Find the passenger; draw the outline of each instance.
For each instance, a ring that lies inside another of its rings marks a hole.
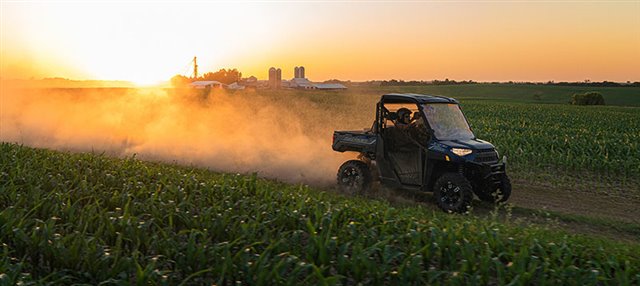
[[[417,127],[423,125],[424,125],[424,121],[422,119],[421,113],[418,111],[413,113],[413,117],[411,119],[411,126],[413,127]]]
[[[415,112],[412,119],[412,123],[410,124],[409,131],[412,137],[420,143],[420,144],[425,145],[430,139],[425,122],[423,117],[422,117],[420,112]]]
[[[395,125],[405,134],[400,137],[407,137],[400,141],[409,141],[415,144],[419,144],[425,146],[430,139],[430,137],[427,132],[425,123],[424,119],[419,111],[412,114],[410,110],[406,108],[401,108],[397,111],[398,119]]]

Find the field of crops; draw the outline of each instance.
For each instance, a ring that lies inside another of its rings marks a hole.
[[[621,106],[640,106],[640,87],[598,87],[576,86],[535,85],[515,84],[466,84],[464,85],[437,85],[415,86],[399,86],[367,87],[357,88],[357,92],[363,92],[376,94],[380,93],[399,92],[408,92],[415,93],[445,95],[459,99],[479,99],[487,101],[500,102],[539,103],[568,104],[573,94],[594,91],[600,92],[604,96],[606,105]]]
[[[556,232],[533,226],[527,227],[498,220],[434,213],[421,207],[394,207],[387,202],[343,197],[302,186],[287,185],[250,176],[214,174],[206,170],[142,162],[133,158],[117,159],[91,154],[69,154],[2,143],[0,149],[0,285],[39,283],[67,284],[80,283],[111,285],[144,284],[312,284],[424,284],[480,285],[491,284],[588,285],[604,284],[631,285],[640,283],[640,246]]]
[[[556,167],[573,172],[591,171],[603,174],[612,175],[617,178],[638,177],[640,173],[640,124],[640,108],[604,107],[579,107],[567,105],[546,105],[483,103],[471,101],[465,104],[465,112],[478,137],[484,138],[498,146],[512,161],[517,167],[536,169],[541,168]]]

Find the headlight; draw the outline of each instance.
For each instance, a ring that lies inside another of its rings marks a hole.
[[[451,149],[453,153],[459,156],[465,156],[472,153],[472,150],[468,149],[457,148],[453,148]]]

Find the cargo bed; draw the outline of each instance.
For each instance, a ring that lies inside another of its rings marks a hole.
[[[332,149],[339,152],[351,151],[355,152],[364,153],[375,154],[376,150],[376,143],[377,135],[372,133],[367,130],[361,131],[334,131]]]

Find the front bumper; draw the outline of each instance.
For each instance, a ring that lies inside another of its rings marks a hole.
[[[502,177],[506,174],[507,157],[503,156],[502,160],[494,163],[480,163],[471,161],[467,161],[465,165],[465,173],[471,177],[475,180],[490,181],[499,182]]]

